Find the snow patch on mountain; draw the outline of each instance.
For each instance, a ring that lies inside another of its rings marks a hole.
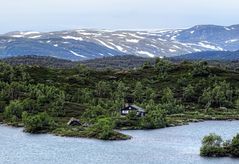
[[[192,49],[196,52],[201,52],[201,50],[196,48]]]
[[[84,58],[86,58],[86,56],[81,55],[71,50],[70,52],[74,55],[77,56]]]
[[[233,39],[225,41],[225,43],[231,43],[239,41],[239,39]]]
[[[18,34],[20,35],[11,35],[11,37],[18,38],[22,38],[24,36],[22,35]]]
[[[43,35],[37,35],[29,37],[30,39],[34,39],[39,38]]]
[[[97,41],[104,46],[110,49],[115,49],[113,47],[98,39],[95,40]]]
[[[121,34],[112,34],[112,36],[125,37],[127,37],[125,35]]]
[[[20,34],[25,35],[33,35],[40,34],[40,32],[33,31],[29,31],[27,32],[23,32]]]
[[[136,39],[126,39],[126,42],[134,43],[138,43],[140,41]]]
[[[209,49],[219,51],[217,50],[222,51],[223,51],[223,48],[219,47],[213,45],[207,44],[205,42],[201,42],[198,44],[202,47]]]
[[[112,43],[109,43],[113,46],[116,47],[119,51],[126,52],[123,47],[116,45]]]
[[[177,50],[173,49],[169,49],[169,51],[175,53],[173,52],[177,52]]]
[[[181,49],[179,46],[175,45],[172,46],[177,49]]]
[[[139,51],[137,52],[138,54],[147,55],[147,56],[152,58],[155,57],[155,55],[146,51]]]
[[[227,27],[224,27],[225,30],[230,31],[231,29]]]
[[[66,39],[70,39],[74,40],[83,41],[83,38],[81,37],[68,36],[64,36],[61,38]]]
[[[142,39],[146,38],[132,33],[129,33],[129,35],[135,38]]]

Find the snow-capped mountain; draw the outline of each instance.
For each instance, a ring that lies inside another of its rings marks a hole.
[[[196,52],[207,51],[232,51],[239,50],[239,25],[227,26],[203,25],[199,25],[188,29],[152,30],[131,30],[120,30],[116,31],[104,30],[93,30],[85,29],[42,33],[40,32],[12,32],[0,36],[0,57],[7,57],[23,55],[28,55],[51,56],[65,59],[76,60],[82,60],[103,57],[129,54],[144,57],[169,57]]]

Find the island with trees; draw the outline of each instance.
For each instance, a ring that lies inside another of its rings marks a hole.
[[[113,140],[130,139],[131,137],[123,134],[117,130],[128,129],[154,129],[182,125],[192,122],[196,122],[206,120],[239,120],[239,71],[210,65],[206,62],[186,62],[174,63],[167,60],[160,59],[156,59],[154,63],[144,63],[140,68],[108,69],[100,69],[100,70],[89,68],[82,64],[67,68],[56,68],[28,65],[10,65],[3,62],[0,63],[0,120],[2,123],[14,126],[24,127],[24,131],[30,133],[49,133],[61,136],[93,138],[108,140]],[[135,111],[130,112],[126,115],[122,116],[120,111],[125,105],[129,99],[136,105],[145,109],[145,116],[139,117]],[[73,122],[69,123],[73,118]]]
[[[239,157],[239,134],[235,135],[232,140],[228,140],[224,141],[223,140],[221,137],[221,136],[214,134],[209,134],[209,135],[204,137],[202,142],[202,146],[200,150],[200,154],[201,156],[210,157]]]

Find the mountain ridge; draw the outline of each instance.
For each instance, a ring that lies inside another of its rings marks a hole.
[[[229,26],[209,25],[197,25],[193,27],[185,29],[148,30],[106,30],[88,29],[66,30],[50,32],[18,31],[8,33],[0,35],[0,58],[18,56],[32,55],[58,57],[58,58],[76,61],[105,57],[123,55],[134,55],[142,57],[173,57],[196,52],[211,51],[234,51],[239,50],[239,24]]]
[[[211,60],[228,61],[234,61],[239,60],[239,50],[237,51],[211,51],[197,52],[183,55],[174,57],[172,57],[173,59],[188,60],[202,60],[206,61]]]

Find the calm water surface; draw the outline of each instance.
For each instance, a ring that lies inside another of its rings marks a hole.
[[[239,134],[239,121],[225,122],[227,121],[207,121],[209,122],[195,123],[185,126],[162,129],[158,130],[144,131],[122,131],[134,137],[132,140],[124,141],[117,141],[111,142],[87,139],[68,138],[58,137],[50,135],[31,135],[22,132],[22,129],[16,128],[11,128],[4,126],[0,126],[0,163],[5,164],[216,164],[239,164],[239,159],[223,158],[216,158],[212,159],[206,158],[202,158],[198,155],[202,137],[212,132],[222,135],[225,139],[229,139],[238,132]]]

